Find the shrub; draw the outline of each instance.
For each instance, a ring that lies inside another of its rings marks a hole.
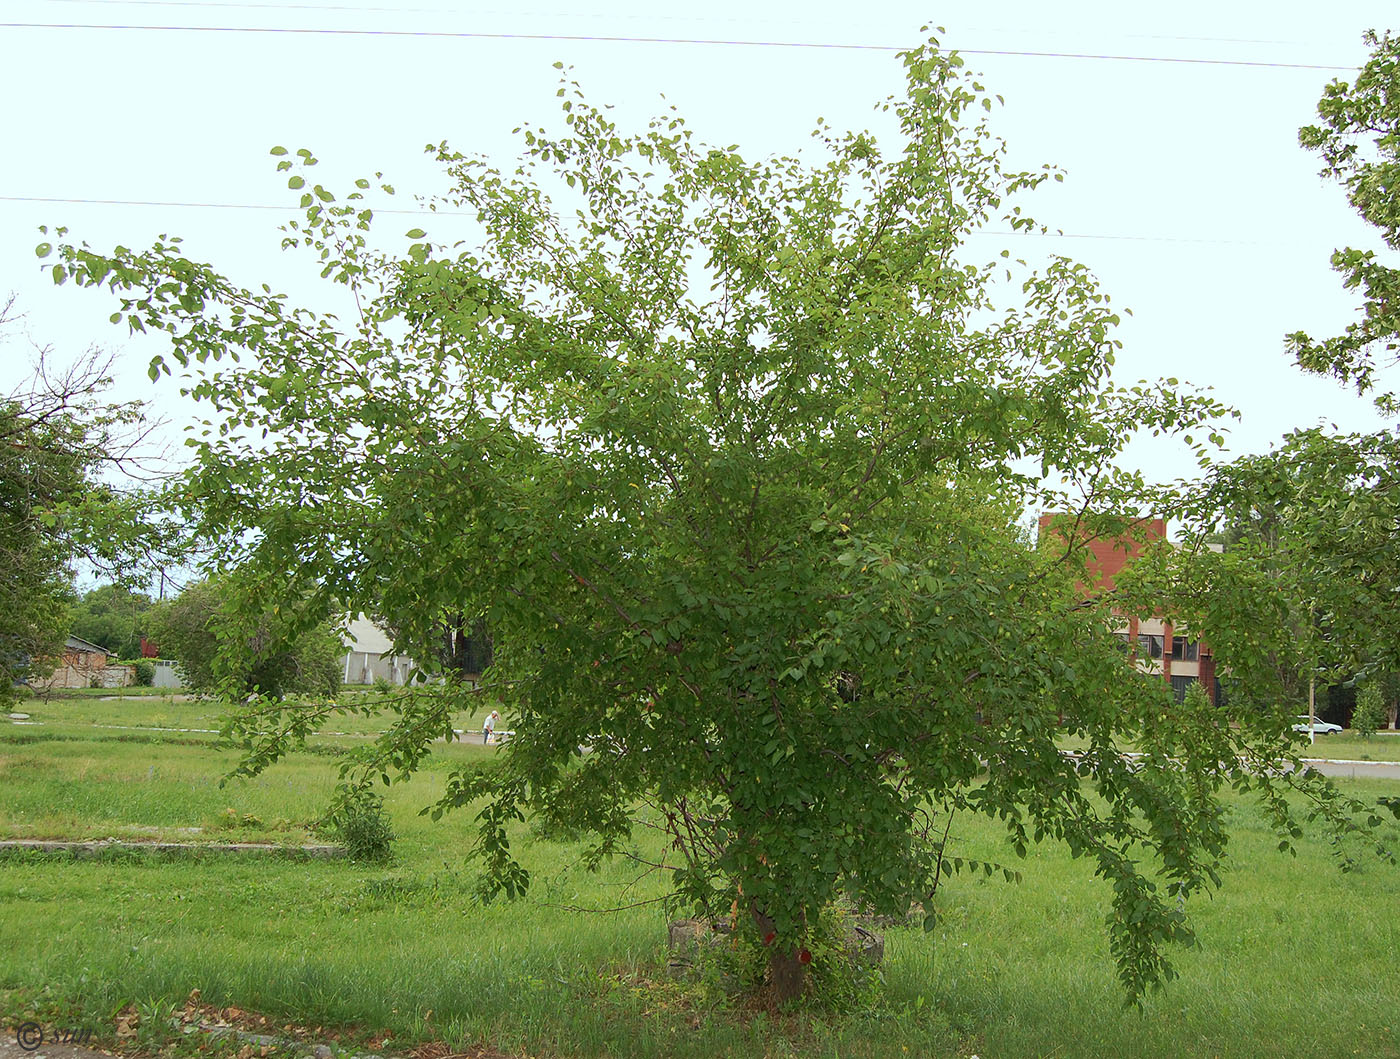
[[[393,685],[385,678],[381,675],[376,675],[373,680],[373,686],[376,694],[383,696],[389,695],[393,690]]]
[[[314,614],[305,600],[284,608],[269,608],[258,614],[239,613],[241,587],[231,578],[193,583],[171,602],[160,604],[151,611],[150,628],[164,654],[175,660],[186,688],[204,694],[232,693],[241,698],[253,692],[279,699],[291,693],[333,697],[339,690],[342,674],[340,637],[328,621],[310,622]]]
[[[132,664],[134,685],[146,687],[153,686],[157,667],[147,659],[141,659]]]
[[[383,798],[366,789],[359,788],[350,792],[332,808],[327,821],[329,828],[352,861],[383,863],[392,860],[392,844],[395,837],[384,808]]]
[[[1184,699],[1184,705],[1197,712],[1209,710],[1212,704],[1204,686],[1197,680],[1188,685]]]
[[[1364,739],[1369,739],[1386,720],[1387,713],[1380,685],[1375,683],[1367,683],[1358,694],[1352,720],[1352,728]]]
[[[807,970],[801,1002],[813,1008],[837,1014],[858,1011],[874,1005],[884,981],[880,966],[864,961],[851,947],[852,918],[847,910],[832,904],[822,910],[811,927],[805,949]],[[749,917],[740,915],[730,929],[723,932],[724,943],[697,948],[697,968],[703,982],[726,993],[762,987],[770,971],[768,950]]]

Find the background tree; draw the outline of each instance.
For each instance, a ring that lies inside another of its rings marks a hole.
[[[526,128],[520,169],[506,174],[442,145],[433,149],[452,186],[433,206],[473,218],[466,232],[412,230],[402,258],[371,248],[367,178],[343,200],[313,178],[311,152],[273,149],[305,213],[287,225],[285,246],[309,250],[322,276],[353,293],[350,324],[229,281],[164,239],[144,253],[61,246],[57,274],[118,294],[118,318],[171,339],[151,373],[183,368],[212,414],[185,491],[188,516],[235,574],[232,610],[246,621],[305,602],[384,614],[415,658],[430,659],[451,616],[489,613],[497,648],[487,682],[475,692],[453,681],[392,702],[399,715],[360,777],[412,773],[472,693],[499,696],[516,721],[497,770],[455,772],[436,811],[477,805],[485,893],[521,893],[530,879],[511,854],[507,824],[533,807],[596,835],[591,857],[628,852],[633,827],[660,827],[670,847],[663,864],[681,901],[712,912],[744,909],[743,927],[769,948],[768,985],[780,1000],[802,989],[808,929],[837,898],[896,915],[929,901],[942,874],[974,867],[944,850],[952,813],[981,812],[1004,821],[1011,850],[1051,838],[1088,857],[1111,886],[1110,947],[1131,996],[1171,974],[1162,946],[1190,937],[1182,902],[1215,882],[1225,840],[1221,785],[1258,790],[1285,828],[1294,826],[1277,788],[1297,783],[1331,807],[1326,786],[1240,762],[1274,761],[1291,742],[1279,718],[1181,708],[1165,724],[1166,691],[1136,674],[1112,635],[1110,601],[1083,600],[1085,537],[1123,529],[1122,513],[1171,505],[1114,463],[1135,430],[1211,432],[1219,406],[1173,385],[1114,385],[1115,312],[1084,266],[1056,256],[1042,270],[973,249],[987,224],[1033,227],[1019,200],[1054,174],[1006,170],[1005,149],[981,119],[995,104],[957,58],[931,44],[904,55],[908,92],[885,106],[896,144],[818,126],[812,159],[745,159],[736,149],[702,146],[674,112],[629,135],[563,80],[563,132]],[[254,771],[308,724],[307,715],[255,707],[239,721]],[[1018,526],[1030,506],[1075,512],[1073,530],[1035,545]],[[1075,760],[1057,750],[1058,718],[1090,748]],[[1130,767],[1116,747],[1131,738],[1145,755]]]
[[[1161,558],[1171,569],[1157,571],[1145,593],[1174,599],[1193,614],[1188,627],[1206,630],[1216,654],[1228,669],[1232,692],[1262,703],[1281,701],[1294,711],[1307,709],[1309,683],[1320,689],[1364,675],[1379,682],[1397,666],[1400,638],[1400,605],[1393,587],[1400,582],[1400,535],[1396,531],[1396,506],[1400,496],[1400,440],[1391,434],[1337,435],[1314,429],[1290,433],[1276,450],[1216,467],[1201,486],[1190,491],[1198,500],[1186,514],[1200,541],[1222,532],[1227,544],[1219,556],[1190,548]],[[1255,585],[1253,593],[1235,595],[1215,588],[1233,581]]]
[[[72,634],[104,647],[117,659],[132,659],[141,657],[141,642],[147,631],[147,619],[154,602],[148,595],[119,584],[106,584],[83,593],[71,607],[69,625]]]
[[[1300,129],[1300,145],[1319,154],[1325,163],[1320,175],[1338,181],[1346,188],[1348,200],[1364,220],[1375,227],[1389,250],[1400,250],[1400,118],[1400,38],[1371,31],[1364,38],[1374,52],[1353,83],[1337,80],[1327,86],[1317,108],[1322,123]],[[1299,366],[1352,383],[1360,394],[1375,388],[1377,370],[1393,360],[1400,345],[1400,269],[1380,263],[1373,251],[1344,248],[1332,254],[1332,267],[1342,275],[1345,287],[1363,292],[1362,319],[1348,326],[1341,336],[1316,340],[1299,331],[1287,339]],[[1386,402],[1394,408],[1393,395],[1386,394]]]
[[[17,683],[50,672],[70,631],[70,607],[74,600],[72,563],[80,558],[118,575],[130,575],[145,551],[171,545],[169,526],[158,530],[145,516],[145,499],[136,492],[119,490],[103,480],[104,473],[131,466],[133,451],[144,435],[139,404],[111,405],[100,397],[110,382],[111,360],[92,350],[67,368],[57,368],[51,351],[39,349],[31,378],[0,400],[0,704],[14,696]],[[0,337],[17,323],[13,298],[0,305]]]
[[[1355,731],[1364,739],[1369,739],[1385,721],[1386,707],[1381,687],[1378,682],[1366,682],[1358,693],[1352,724]]]
[[[432,647],[431,666],[442,674],[478,678],[492,662],[494,650],[485,615],[470,616],[448,613],[439,620],[435,642]],[[391,637],[398,638],[400,631],[392,617],[376,614],[375,621]]]
[[[1400,525],[1400,495],[1393,485],[1400,455],[1394,432],[1322,441],[1317,431],[1289,437],[1278,458],[1292,473],[1315,483],[1330,481],[1340,506],[1330,507],[1321,521],[1303,513],[1312,526],[1306,537],[1307,564],[1318,577],[1335,577],[1332,586],[1357,595],[1357,602],[1378,622],[1370,636],[1358,628],[1355,647],[1368,680],[1389,682],[1394,669],[1396,618],[1391,589],[1400,582],[1396,558],[1397,529]],[[1322,123],[1300,129],[1300,144],[1324,158],[1323,176],[1341,182],[1354,209],[1377,230],[1388,249],[1400,249],[1400,52],[1400,38],[1371,31],[1364,36],[1373,53],[1353,83],[1336,80],[1326,87],[1317,109]],[[1353,384],[1358,393],[1378,392],[1381,409],[1396,410],[1395,394],[1378,388],[1378,373],[1394,361],[1400,334],[1400,270],[1381,263],[1373,252],[1347,248],[1333,253],[1332,266],[1343,275],[1345,287],[1363,292],[1362,319],[1348,326],[1341,336],[1317,340],[1299,331],[1286,339],[1300,367]],[[1339,624],[1352,612],[1344,597],[1335,616]],[[1395,695],[1389,695],[1389,726],[1396,726]]]
[[[294,693],[332,697],[340,688],[344,650],[335,630],[315,607],[293,601],[285,608],[273,607],[249,620],[232,612],[228,581],[215,579],[189,585],[171,602],[154,607],[150,615],[150,629],[164,657],[175,660],[185,686],[200,693],[237,696],[260,695],[276,699]]]

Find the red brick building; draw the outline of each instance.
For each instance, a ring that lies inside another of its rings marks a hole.
[[[1209,645],[1191,636],[1187,630],[1175,628],[1166,618],[1140,619],[1136,616],[1123,616],[1120,634],[1143,672],[1158,674],[1171,685],[1176,698],[1180,701],[1192,682],[1200,681],[1213,703],[1218,700],[1215,660]],[[1083,542],[1090,553],[1085,570],[1094,581],[1084,589],[1089,596],[1114,590],[1116,576],[1152,543],[1166,540],[1165,520],[1158,518],[1143,518],[1124,533],[1116,536],[1087,538]],[[1068,519],[1065,515],[1045,514],[1040,517],[1039,530],[1042,537],[1055,521]]]

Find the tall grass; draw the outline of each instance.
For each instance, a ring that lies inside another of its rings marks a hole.
[[[1338,872],[1325,842],[1304,840],[1295,859],[1274,851],[1276,841],[1252,806],[1233,803],[1232,869],[1221,893],[1192,907],[1201,944],[1174,954],[1181,978],[1136,1010],[1124,1010],[1102,927],[1108,896],[1086,867],[1051,845],[1031,850],[1019,885],[955,875],[940,892],[935,930],[895,929],[887,934],[886,990],[879,1010],[839,1021],[808,1015],[774,1017],[664,978],[664,913],[654,905],[614,915],[573,911],[659,895],[660,885],[620,859],[592,875],[580,867],[581,843],[546,840],[520,824],[511,835],[536,883],[523,901],[485,905],[474,896],[475,870],[462,859],[471,839],[470,810],[433,824],[416,812],[434,798],[449,766],[488,759],[494,750],[442,743],[429,769],[385,793],[397,840],[393,865],[227,859],[73,861],[56,857],[12,856],[0,862],[0,1001],[10,1009],[60,1000],[99,1020],[127,1003],[178,1002],[197,987],[205,1000],[295,1022],[391,1034],[388,1051],[428,1038],[549,1056],[1050,1056],[1400,1056],[1396,1025],[1399,873],[1371,860],[1349,875]],[[71,739],[0,745],[0,831],[46,828],[88,833],[122,827],[212,827],[226,808],[257,818],[268,835],[279,817],[306,823],[324,810],[334,779],[334,758],[298,753],[257,779],[217,785],[232,759],[210,746]],[[964,856],[1013,860],[992,823],[967,817],[953,831]],[[1351,782],[1347,790],[1370,799],[1398,792],[1394,784]],[[1400,847],[1400,827],[1385,836]]]

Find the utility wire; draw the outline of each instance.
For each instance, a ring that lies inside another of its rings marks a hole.
[[[136,207],[250,210],[300,212],[296,207],[265,204],[97,199],[0,195],[0,202],[75,205],[90,205]],[[1060,231],[1044,232],[978,231],[969,234],[976,236],[1009,236],[1028,235],[1049,238],[1139,242],[1252,246],[1277,245],[1254,240],[1219,239],[1131,234],[1068,233]],[[443,210],[377,209],[370,207],[374,214],[432,217],[475,217],[474,213]]]
[[[300,212],[295,206],[248,203],[189,202],[140,200],[123,200],[88,198],[74,198],[2,195],[0,202],[142,207],[219,209],[237,209],[294,212]],[[394,209],[372,209],[375,214],[427,216],[475,216],[464,212]]]
[[[429,13],[448,16],[492,17],[497,16],[656,22],[756,22],[793,26],[810,24],[810,20],[761,18],[757,19],[709,14],[702,16],[649,12],[641,14],[623,12],[563,10],[546,12],[517,9],[509,10],[451,7],[385,7],[329,3],[278,3],[243,0],[43,0],[47,3],[76,3],[90,6],[98,4],[128,6],[255,10],[261,9],[331,11],[368,13]],[[1140,40],[1161,40],[1277,46],[1301,46],[1309,42],[1289,40],[1154,33],[1128,33],[1126,38]],[[962,27],[973,31],[980,27]]]
[[[46,0],[50,3],[61,2],[74,2],[87,5],[98,4],[132,4],[142,6],[164,6],[213,9],[217,8],[291,10],[334,11],[373,13],[445,13],[439,8],[409,7],[379,7],[333,4],[287,3],[262,3],[232,2],[228,0],[151,0]]]
[[[462,39],[719,46],[890,52],[908,51],[906,46],[851,43],[608,35],[465,31],[218,26],[0,22],[0,29],[25,29],[201,33],[236,33],[274,35],[303,35],[353,37]],[[1092,60],[1346,72],[1354,72],[1358,67],[1322,64],[1290,63],[1249,60],[1023,50],[958,48],[949,50],[965,55]]]

